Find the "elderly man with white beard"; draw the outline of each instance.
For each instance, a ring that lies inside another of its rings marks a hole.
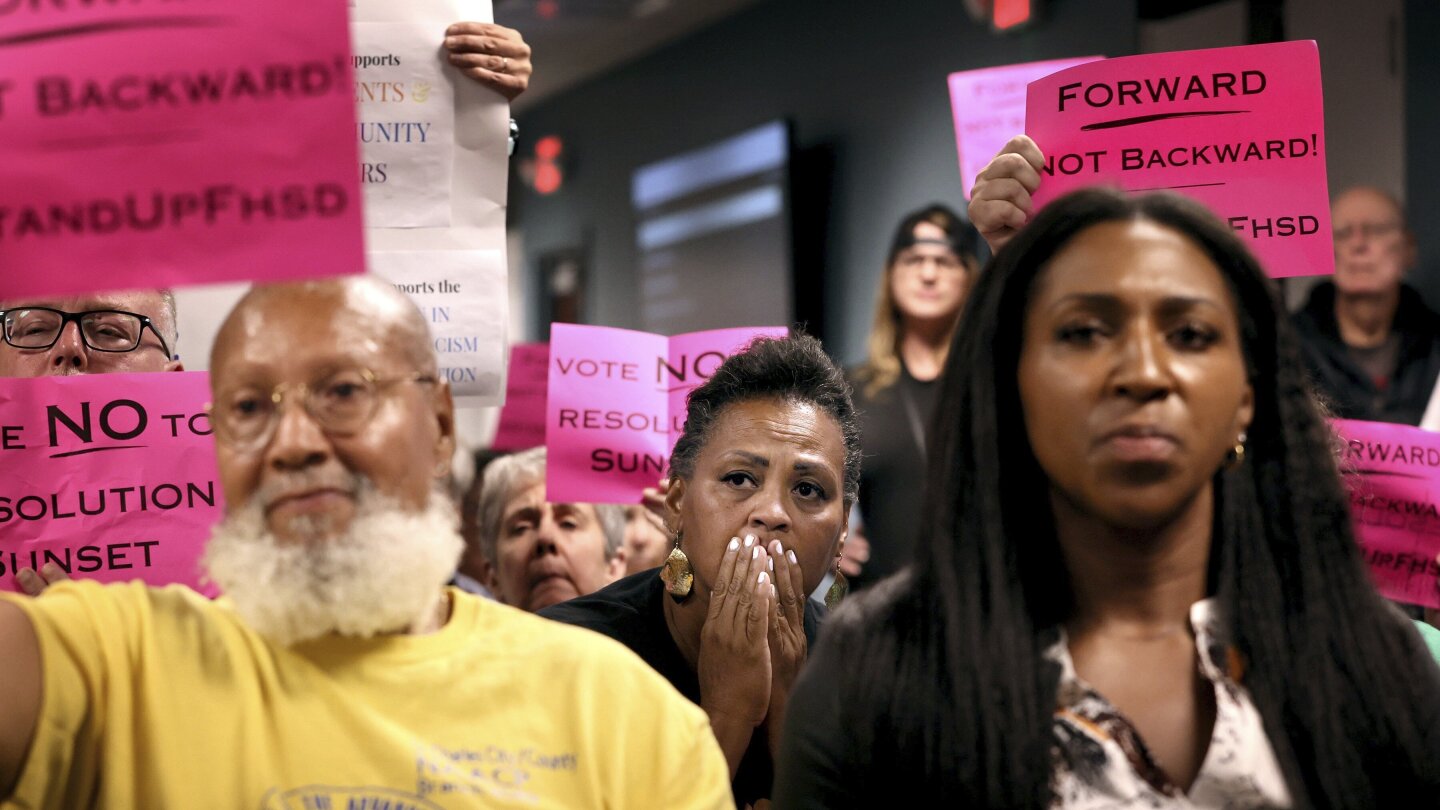
[[[436,488],[450,466],[453,406],[447,385],[438,380],[426,323],[411,302],[379,280],[356,278],[260,288],[241,301],[222,327],[212,356],[213,421],[228,512],[211,539],[204,565],[228,598],[215,604],[186,589],[62,581],[37,598],[0,594],[0,805],[26,807],[454,808],[519,806],[717,808],[731,805],[727,769],[704,715],[637,658],[610,640],[446,588],[462,546],[452,505]]]

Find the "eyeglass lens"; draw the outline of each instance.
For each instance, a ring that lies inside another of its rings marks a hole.
[[[335,434],[350,434],[362,428],[373,410],[377,395],[375,386],[361,371],[343,371],[329,376],[313,385],[304,387],[304,408],[322,429]],[[272,392],[248,387],[234,392],[216,404],[217,428],[237,442],[256,441],[269,434],[277,421],[284,397],[282,388]]]
[[[130,351],[139,344],[144,323],[136,315],[115,311],[96,311],[82,314],[79,318],[81,332],[85,341],[91,348],[103,351]],[[6,312],[4,326],[7,339],[12,345],[23,348],[45,348],[55,343],[67,320],[64,313],[46,309],[22,309]]]

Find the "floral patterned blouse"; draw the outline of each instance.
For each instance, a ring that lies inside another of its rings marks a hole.
[[[1192,605],[1190,617],[1202,673],[1215,687],[1216,715],[1212,738],[1199,773],[1187,792],[1170,782],[1128,720],[1101,695],[1077,676],[1064,636],[1045,653],[1063,668],[1053,721],[1054,807],[1071,810],[1116,810],[1132,808],[1222,808],[1232,810],[1291,807],[1291,800],[1279,764],[1267,737],[1260,716],[1241,683],[1243,667],[1233,648],[1224,643],[1213,599]]]

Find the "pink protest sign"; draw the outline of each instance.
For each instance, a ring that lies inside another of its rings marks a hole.
[[[500,412],[498,427],[490,448],[499,451],[519,451],[545,444],[546,404],[547,398],[549,345],[545,343],[515,344],[510,349],[505,402]]]
[[[656,358],[668,357],[668,340],[662,336],[632,330],[552,323],[546,426],[547,465],[546,498],[556,502],[637,503],[644,486],[653,486],[665,473],[671,426],[665,389],[657,385]]]
[[[963,193],[969,200],[974,179],[1012,136],[1025,132],[1026,87],[1028,83],[1057,71],[1104,58],[1099,56],[1085,57],[1018,64],[951,73],[948,79],[956,136]]]
[[[1358,541],[1382,595],[1401,602],[1440,608],[1440,490],[1440,434],[1402,425],[1336,419],[1334,426],[1344,442],[1341,463],[1350,492],[1350,507]]]
[[[652,486],[666,474],[670,450],[684,429],[686,394],[711,376],[723,360],[759,336],[784,336],[785,328],[765,327],[712,330],[673,337],[606,327],[554,324],[551,328],[548,400],[546,405],[547,499],[556,502],[639,503],[644,488]]]
[[[1318,52],[1313,40],[1124,57],[1082,65],[1049,75],[1028,85],[1026,131],[1045,153],[1046,163],[1034,201],[1040,207],[1063,193],[1088,185],[1111,184],[1130,191],[1175,190],[1205,203],[1246,240],[1272,278],[1333,273],[1333,248],[1326,173],[1323,106]]]
[[[15,569],[54,562],[73,576],[110,582],[138,579],[157,585],[176,583],[199,587],[200,575],[197,560],[223,505],[206,407],[209,400],[208,375],[197,372],[6,379],[0,382],[0,493],[0,589],[16,590]]]
[[[364,268],[354,99],[346,0],[186,0],[133,0],[123,3],[0,3],[0,139],[7,151],[0,172],[0,299],[115,289],[144,288],[236,280],[271,280],[361,272]]]

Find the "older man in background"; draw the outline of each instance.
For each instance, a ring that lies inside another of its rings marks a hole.
[[[148,290],[34,299],[0,304],[0,326],[3,330],[3,343],[0,347],[0,377],[34,377],[105,373],[126,373],[183,371],[183,365],[177,356],[176,303],[170,290]],[[64,570],[51,561],[39,572],[27,567],[16,570],[16,581],[26,593],[36,596],[48,583],[67,578]]]
[[[257,289],[243,299],[223,325],[212,356],[213,420],[227,512],[208,545],[204,564],[230,603],[213,603],[186,589],[71,581],[56,584],[36,599],[0,593],[0,678],[7,686],[0,708],[0,804],[28,807],[478,807],[513,806],[721,808],[730,805],[727,769],[704,716],[640,660],[618,645],[446,587],[461,549],[455,511],[438,486],[450,471],[454,412],[448,386],[439,379],[426,322],[410,301],[383,282],[362,277]]]
[[[1376,188],[1360,186],[1343,191],[1332,204],[1335,251],[1334,280],[1317,285],[1296,318],[1316,386],[1338,417],[1415,425],[1420,422],[1440,373],[1440,317],[1426,306],[1417,292],[1404,283],[1406,272],[1416,264],[1416,245],[1400,204],[1394,197]]]
[[[553,503],[546,500],[546,449],[537,448],[495,460],[485,470],[478,507],[480,549],[486,564],[489,591],[505,603],[531,612],[596,591],[626,574],[625,519],[624,507],[615,504]]]
[[[0,377],[34,377],[77,374],[176,371],[184,370],[176,352],[176,312],[174,296],[169,290],[148,290],[38,299],[4,303],[1,312],[4,345],[0,349]]]

